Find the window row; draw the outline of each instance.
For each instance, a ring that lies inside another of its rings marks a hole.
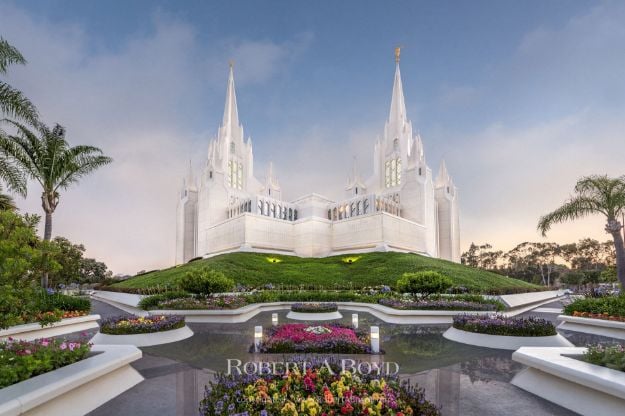
[[[275,202],[271,202],[259,199],[257,205],[257,214],[274,218],[291,221],[297,221],[298,217],[298,210],[291,207],[284,206],[281,204]]]

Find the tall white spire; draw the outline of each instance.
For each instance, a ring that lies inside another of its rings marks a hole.
[[[226,134],[230,136],[239,126],[239,122],[237,105],[235,87],[233,69],[233,64],[231,61],[230,64],[229,77],[227,86],[226,99],[222,127],[226,130]]]
[[[395,50],[395,56],[396,68],[393,87],[391,104],[389,116],[389,123],[406,121],[406,110],[403,89],[399,64],[400,50],[399,46]]]
[[[191,190],[196,190],[196,186],[192,164],[191,160],[189,160],[189,167],[187,175],[185,179],[184,179],[186,187]]]
[[[451,184],[451,178],[446,167],[446,164],[444,160],[442,160],[437,177],[436,176],[435,184],[437,187],[444,186]]]

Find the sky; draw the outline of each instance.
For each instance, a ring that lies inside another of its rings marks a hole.
[[[373,145],[388,114],[394,69],[394,46],[402,45],[401,66],[408,116],[424,141],[426,160],[435,173],[443,158],[460,192],[462,248],[487,241],[499,249],[509,249],[524,241],[545,241],[535,229],[538,218],[568,198],[578,177],[590,174],[625,175],[625,2],[619,1],[378,1],[305,2],[281,1],[89,1],[34,0],[23,2],[0,0],[0,35],[19,48],[29,63],[23,67],[12,67],[6,80],[35,101],[45,122],[65,125],[70,144],[95,144],[115,160],[63,194],[54,217],[53,233],[85,245],[88,255],[103,261],[117,274],[172,266],[175,252],[175,213],[178,190],[190,160],[197,170],[205,160],[208,142],[216,133],[222,117],[229,59],[234,61],[240,120],[254,144],[255,174],[261,180],[271,160],[287,200],[312,192],[340,199],[354,155],[364,176],[372,172]],[[587,236],[607,241],[601,217],[554,227],[547,240],[568,243]],[[39,188],[33,182],[26,199],[16,198],[22,212],[41,213]]]

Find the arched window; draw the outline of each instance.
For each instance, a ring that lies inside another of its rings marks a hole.
[[[422,169],[423,168],[419,167],[418,172],[419,176],[422,176]]]
[[[333,211],[329,210],[327,212],[327,216],[328,220],[332,220],[332,216],[331,212]]]
[[[292,208],[289,208],[288,213],[288,218],[291,222],[293,219],[293,212]]]
[[[399,142],[398,138],[395,138],[393,142],[393,147],[395,151],[398,151],[399,149]]]
[[[399,186],[401,183],[401,171],[402,167],[401,158],[399,157],[389,160],[387,160],[385,164],[385,187],[389,188],[392,187]]]
[[[355,195],[358,195],[358,187],[355,187]]]
[[[269,203],[266,201],[265,200],[264,207],[264,214],[265,216],[269,216]]]
[[[333,219],[335,222],[338,218],[337,212],[337,208],[335,207],[333,210]]]
[[[259,200],[257,204],[258,214],[262,215],[263,208],[263,204],[262,201]]]
[[[362,211],[361,213],[361,201],[359,201],[357,202],[356,211],[356,215],[361,215]]]
[[[270,209],[270,216],[275,218],[276,207],[275,204],[272,203]]]
[[[298,211],[296,210],[294,210],[294,220],[295,222],[298,218]]]
[[[236,147],[234,142],[231,142],[230,145],[230,151],[231,153],[235,153]]]
[[[369,210],[369,203],[368,199],[365,199],[363,202],[363,214],[367,214]]]
[[[242,177],[243,171],[243,166],[241,162],[234,161],[233,159],[228,162],[228,180],[231,187],[237,189],[242,189],[243,175]]]
[[[209,179],[212,179],[213,177],[213,172],[211,171],[209,171]]]

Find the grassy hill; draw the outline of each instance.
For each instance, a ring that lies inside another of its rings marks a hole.
[[[443,260],[412,254],[386,252],[316,258],[305,258],[267,254],[251,253],[231,253],[191,262],[184,265],[147,273],[115,284],[116,287],[141,288],[170,285],[179,276],[192,269],[206,267],[221,271],[238,283],[248,286],[259,286],[269,283],[276,285],[303,285],[320,288],[348,287],[352,284],[355,288],[385,284],[393,287],[396,281],[403,273],[424,270],[435,270],[452,278],[456,286],[463,286],[473,290],[530,289],[537,287],[526,282]]]

